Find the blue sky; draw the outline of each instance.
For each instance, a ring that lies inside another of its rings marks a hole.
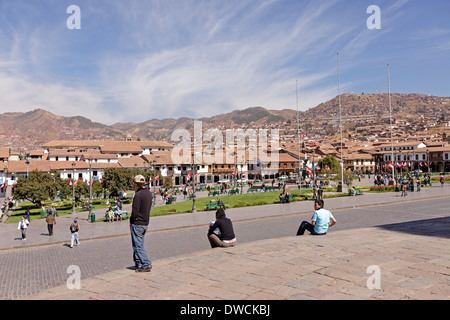
[[[254,106],[261,106],[271,109],[296,108],[296,83],[298,83],[299,109],[305,110],[337,96],[337,52],[340,60],[341,92],[360,93],[387,92],[387,63],[391,66],[391,92],[431,94],[438,96],[450,96],[450,0],[391,0],[387,1],[345,0],[191,0],[0,0],[0,112],[24,112],[39,108],[64,116],[81,115],[105,124],[121,122],[141,122],[152,119],[211,116]],[[369,30],[365,22],[371,15],[366,12],[370,5],[378,5],[381,11],[381,29]],[[72,13],[65,12],[71,4],[80,7],[81,29],[70,30],[66,24]]]

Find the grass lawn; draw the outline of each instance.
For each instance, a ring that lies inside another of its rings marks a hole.
[[[273,191],[271,192],[260,192],[248,194],[228,195],[221,195],[220,197],[227,208],[247,207],[280,203],[279,196],[282,191]],[[185,213],[192,212],[192,200],[187,200],[173,204],[161,206],[153,207],[151,211],[151,216],[158,216]],[[23,202],[19,204],[19,208],[15,210],[7,221],[7,223],[18,223],[26,208],[29,207],[31,212],[30,216],[31,220],[40,219],[40,208],[36,208],[31,202]],[[207,197],[196,198],[196,208],[198,212],[206,211],[206,203],[212,200],[218,200],[219,196]],[[300,198],[299,194],[299,190],[292,190],[291,192],[295,197],[296,201],[312,200],[312,190],[302,190]],[[71,214],[72,208],[62,209],[57,209],[59,216]],[[348,196],[348,193],[338,194],[327,194],[324,191],[324,198]],[[103,201],[101,204],[95,204],[95,210],[100,209],[105,209],[105,213],[107,206]],[[104,214],[97,214],[96,221],[106,221]],[[87,215],[87,211],[83,211],[77,208],[76,212]]]
[[[17,209],[10,213],[11,214],[6,223],[18,223],[21,219],[22,216],[25,216],[25,212],[28,207],[30,210],[30,219],[32,220],[41,219],[41,213],[40,215],[41,208],[36,206],[30,202],[26,201],[20,203]],[[68,208],[67,207],[63,208],[59,208],[55,206],[59,216],[67,215],[72,213],[72,207]],[[95,209],[100,209],[104,208],[106,211],[107,205],[103,201],[99,204],[94,204]],[[84,211],[80,208],[81,209],[76,209],[76,213],[85,214],[87,218],[88,211]],[[45,208],[48,208],[49,205],[51,205],[51,201],[50,203],[45,203]]]

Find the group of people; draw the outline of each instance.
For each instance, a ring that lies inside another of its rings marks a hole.
[[[107,211],[107,218],[109,222],[115,221],[113,220],[116,219],[116,221],[122,220],[122,211],[120,207],[116,205],[113,209],[110,205]]]
[[[75,242],[77,246],[80,244],[79,239],[79,227],[78,220],[76,217],[69,227],[71,234],[71,241],[70,248],[73,248],[74,242]],[[22,237],[22,241],[26,241],[26,236],[27,230],[30,225],[30,217],[22,216],[18,224],[18,228],[21,232]],[[56,222],[56,209],[54,212],[51,208],[46,218],[49,236],[53,236],[53,229]],[[54,210],[54,205],[53,208]]]
[[[148,257],[144,245],[146,232],[147,232],[150,220],[150,213],[152,205],[153,195],[146,187],[145,178],[141,175],[137,175],[134,179],[135,194],[132,203],[132,209],[130,219],[130,227],[131,241],[133,252],[133,259],[136,272],[149,272],[152,268],[152,262]],[[236,245],[236,237],[232,221],[227,217],[223,206],[216,211],[216,220],[211,222],[207,233],[207,237],[212,248],[221,247],[232,247]],[[327,233],[329,227],[335,224],[336,220],[331,213],[323,208],[323,200],[316,200],[314,204],[315,210],[311,223],[303,221],[300,225],[296,235],[303,235],[306,229],[315,235],[323,235]],[[78,234],[80,229],[77,218],[73,222],[69,228],[71,235],[71,242],[70,247],[72,248],[75,242],[78,247],[80,243]],[[49,235],[53,235],[53,226],[56,222],[57,210],[50,209],[47,218],[47,223],[52,226],[49,230]],[[30,224],[28,219],[23,216],[17,227],[21,230],[23,240],[26,240],[26,230]],[[284,189],[287,193],[290,191]]]

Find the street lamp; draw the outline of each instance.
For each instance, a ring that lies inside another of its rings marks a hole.
[[[313,185],[313,199],[315,200],[317,199],[316,190],[316,181],[315,166],[315,162],[314,164],[315,158],[315,150],[313,150],[312,163]]]
[[[92,214],[92,175],[91,170],[92,158],[90,158],[88,159],[89,163],[89,188],[90,192],[89,199],[89,214],[88,221]]]
[[[196,174],[195,153],[192,161],[193,165],[192,167],[193,175],[192,179],[193,185],[193,195],[192,193],[193,200],[192,213],[197,212],[196,207],[196,195],[195,193],[196,189],[195,182],[196,178]]]
[[[73,196],[72,215],[73,214],[75,213],[75,169],[76,163],[74,162],[72,163],[73,173],[72,178]]]
[[[27,166],[27,175],[26,176],[28,180],[29,172],[29,166],[30,162],[28,157],[27,157],[25,162]]]

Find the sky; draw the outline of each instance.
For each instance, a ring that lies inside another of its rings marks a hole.
[[[153,119],[188,117],[194,118],[207,117],[256,106],[272,109],[298,109],[303,111],[336,97],[339,93],[388,92],[388,63],[390,72],[391,92],[427,94],[450,97],[450,0],[312,0],[31,0],[0,0],[0,112],[27,112],[39,108],[64,116],[82,116],[107,125],[123,122],[139,123]],[[375,4],[380,11],[367,10]]]

